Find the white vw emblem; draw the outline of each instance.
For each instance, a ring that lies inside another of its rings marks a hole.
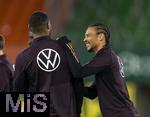
[[[37,63],[39,67],[43,70],[47,72],[51,72],[58,68],[58,67],[60,63],[60,57],[58,53],[54,50],[52,49],[47,49],[49,48],[45,49],[44,49],[39,52],[37,56]]]

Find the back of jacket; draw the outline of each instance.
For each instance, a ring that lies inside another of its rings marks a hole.
[[[11,63],[7,60],[6,55],[1,55],[0,58],[0,92],[5,92],[3,91],[7,92],[12,90],[12,86],[13,76],[13,68]]]
[[[71,79],[70,80],[71,75],[67,62],[66,56],[64,51],[56,40],[52,40],[49,36],[44,36],[46,37],[41,37],[36,39],[32,42],[31,46],[18,55],[16,62],[15,79],[15,88],[14,86],[15,91],[27,91],[50,92],[50,98],[57,114],[60,116],[65,117],[74,117],[76,113],[76,109],[74,91],[72,86]]]

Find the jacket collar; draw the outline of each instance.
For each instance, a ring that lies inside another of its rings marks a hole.
[[[32,45],[44,39],[44,40],[51,39],[51,37],[47,35],[45,36],[43,36],[36,38],[35,37],[31,43],[31,45]]]
[[[110,45],[107,45],[105,46],[96,53],[96,56],[106,51],[111,48]]]

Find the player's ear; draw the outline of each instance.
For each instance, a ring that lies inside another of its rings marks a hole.
[[[102,33],[101,32],[98,36],[98,40],[101,41],[104,39],[104,34]]]

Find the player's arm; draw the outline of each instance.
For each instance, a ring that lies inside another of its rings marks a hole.
[[[0,86],[0,91],[5,91],[3,92],[7,91],[5,92],[10,91],[10,86],[11,88],[10,81],[12,79],[12,75],[10,70],[9,69],[6,64],[2,63],[0,63],[0,76],[1,74],[0,81],[1,85]]]
[[[85,87],[84,90],[84,96],[91,99],[95,99],[97,96],[97,92],[96,83],[95,82],[89,87]]]
[[[26,82],[25,75],[23,69],[24,69],[22,60],[23,60],[22,56],[17,56],[15,64],[14,78],[13,85],[13,91],[25,91],[25,86],[26,88],[25,83]]]
[[[64,46],[68,62],[72,73],[74,77],[79,78],[88,76],[98,73],[102,71],[108,67],[110,62],[109,63],[110,58],[105,55],[104,55],[100,57],[96,57],[91,61],[87,64],[83,66],[81,65],[73,51],[74,49],[72,45],[70,40],[67,39],[67,37],[64,37],[59,40],[62,44]]]
[[[100,56],[96,57],[88,63],[84,65],[80,68],[80,70],[77,75],[79,75],[83,77],[88,76],[102,72],[104,72],[102,71],[108,68],[109,68],[110,59],[108,58],[104,55],[105,56]]]
[[[74,48],[72,45],[71,40],[69,40],[66,36],[62,36],[64,37],[61,37],[57,39],[58,41],[64,49],[66,54],[67,59],[69,66],[69,67],[74,77],[79,77],[77,76],[81,77],[78,75],[77,75],[81,68],[82,67],[80,63]]]

